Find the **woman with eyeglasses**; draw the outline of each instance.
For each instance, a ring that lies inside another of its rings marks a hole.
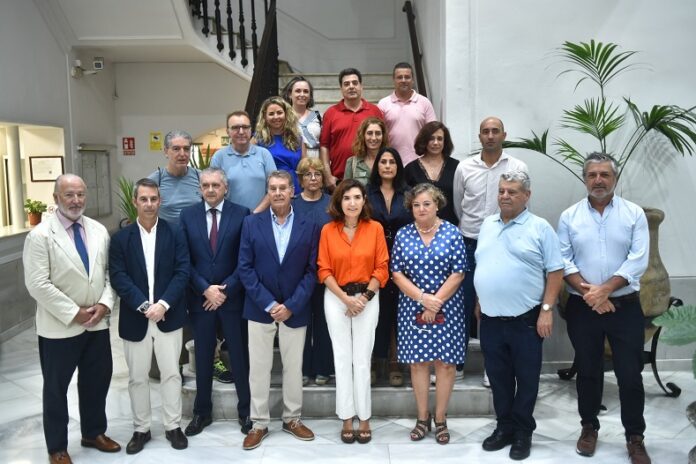
[[[324,302],[327,323],[332,342],[336,377],[336,414],[344,422],[340,436],[343,443],[368,443],[372,437],[370,426],[371,408],[370,361],[379,314],[379,301],[376,297],[379,289],[385,285],[388,278],[388,262],[389,258],[382,226],[372,219],[364,185],[353,179],[345,179],[337,185],[330,202],[329,213],[333,219],[322,228],[318,256],[318,280],[326,286]],[[354,431],[353,422],[356,415],[359,421],[358,429]]]
[[[410,434],[411,441],[421,441],[431,429],[431,420],[434,420],[436,443],[446,444],[451,440],[446,420],[448,404],[455,380],[456,364],[465,362],[465,326],[463,304],[463,293],[460,286],[465,272],[469,271],[462,235],[457,227],[437,216],[437,212],[445,206],[446,200],[441,190],[429,183],[421,183],[406,194],[406,206],[412,213],[415,221],[399,230],[396,236],[391,262],[392,279],[400,290],[398,310],[398,360],[411,365],[411,377],[417,408],[417,422]],[[436,396],[434,418],[430,413],[428,402],[430,365],[434,364],[436,375]]]
[[[292,175],[295,193],[300,191],[300,184],[296,172],[299,161],[306,156],[305,147],[299,132],[297,118],[291,106],[279,96],[269,98],[263,102],[257,119],[256,132],[254,136],[254,141],[258,146],[266,148],[271,154],[278,169],[288,172]]]
[[[308,385],[312,379],[318,385],[325,385],[334,373],[332,347],[324,312],[324,285],[317,284],[310,301],[312,315],[307,326],[303,356],[303,385]],[[323,191],[323,162],[318,158],[312,158],[306,157],[299,162],[297,169],[297,174],[300,180],[302,192],[295,196],[292,202],[293,210],[299,215],[303,215],[318,225],[320,229],[332,220],[327,211],[329,206],[330,196]]]
[[[404,196],[406,188],[404,177],[404,169],[399,152],[395,148],[387,147],[382,149],[377,153],[367,187],[368,193],[368,200],[371,206],[373,219],[379,222],[383,227],[388,250],[391,255],[395,235],[398,230],[405,225],[413,221],[412,213],[404,206]],[[384,378],[388,369],[388,381],[390,386],[402,386],[404,381],[402,371],[396,360],[396,318],[399,290],[390,278],[379,294],[380,312],[375,337],[375,345],[373,351],[373,385]]]
[[[296,76],[290,80],[283,90],[282,95],[285,100],[291,105],[297,117],[300,131],[306,150],[307,156],[313,158],[318,158],[320,145],[319,142],[321,130],[321,117],[318,111],[310,109],[314,106],[313,90],[313,86],[307,79],[302,76]]]
[[[355,179],[366,185],[372,172],[376,157],[379,150],[385,148],[388,144],[388,138],[386,126],[382,119],[371,117],[364,120],[360,125],[356,134],[352,147],[353,156],[349,157],[346,161],[346,166],[344,176],[347,179]]]

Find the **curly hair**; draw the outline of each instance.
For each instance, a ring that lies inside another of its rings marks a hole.
[[[283,145],[290,150],[295,151],[301,146],[301,137],[298,126],[298,119],[292,107],[281,97],[275,96],[265,100],[262,105],[257,119],[255,139],[266,147],[273,145],[273,137],[265,117],[267,110],[270,105],[277,105],[281,107],[285,114],[285,122],[282,135]]]
[[[354,156],[359,159],[363,159],[366,155],[367,150],[365,140],[365,133],[369,125],[374,124],[379,125],[382,131],[382,141],[379,149],[382,149],[388,146],[388,135],[386,125],[382,119],[374,117],[370,117],[364,120],[363,120],[359,127],[352,145],[351,149]]]

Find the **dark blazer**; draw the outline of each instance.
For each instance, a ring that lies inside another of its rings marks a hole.
[[[282,263],[280,264],[272,226],[270,209],[245,217],[243,226],[238,269],[239,277],[246,290],[243,315],[248,320],[263,323],[272,323],[273,319],[264,309],[275,300],[285,305],[293,314],[285,323],[288,327],[296,328],[308,325],[311,313],[309,301],[316,283],[319,230],[316,224],[300,214],[294,213],[293,224],[286,252]]]
[[[222,207],[222,213],[218,228],[217,249],[215,253],[211,250],[207,228],[206,205],[205,200],[182,210],[180,222],[187,242],[191,262],[187,305],[189,312],[204,311],[202,306],[205,300],[202,293],[211,285],[226,285],[225,291],[227,298],[219,310],[242,311],[243,303],[243,287],[236,272],[243,221],[250,213],[249,209],[235,203],[225,200]]]
[[[109,271],[112,286],[121,299],[119,321],[119,336],[125,340],[136,342],[143,339],[147,331],[148,321],[146,317],[135,309],[148,299],[149,292],[145,260],[138,225],[134,223],[115,233],[111,240],[109,251]],[[184,296],[189,276],[189,255],[182,229],[171,227],[166,221],[159,219],[157,225],[155,252],[155,277],[154,302],[162,299],[170,305],[164,319],[157,324],[162,332],[170,332],[182,327],[186,319],[186,312]]]

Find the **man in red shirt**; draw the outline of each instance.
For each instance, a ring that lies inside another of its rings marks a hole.
[[[362,98],[362,75],[356,68],[346,68],[339,73],[339,81],[343,100],[329,108],[325,113],[323,119],[323,125],[320,140],[320,155],[325,171],[326,186],[332,191],[337,183],[343,178],[346,160],[353,155],[351,147],[361,122],[369,117],[377,117],[383,120],[383,112],[375,105],[368,102]]]

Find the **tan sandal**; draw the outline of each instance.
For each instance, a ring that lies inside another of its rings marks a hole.
[[[434,421],[435,429],[435,439],[438,444],[444,445],[449,443],[450,439],[450,434],[447,425],[447,420],[440,422]]]
[[[419,441],[426,437],[427,432],[431,431],[431,424],[432,416],[429,414],[426,420],[417,419],[415,427],[410,431],[410,437],[412,441]]]

